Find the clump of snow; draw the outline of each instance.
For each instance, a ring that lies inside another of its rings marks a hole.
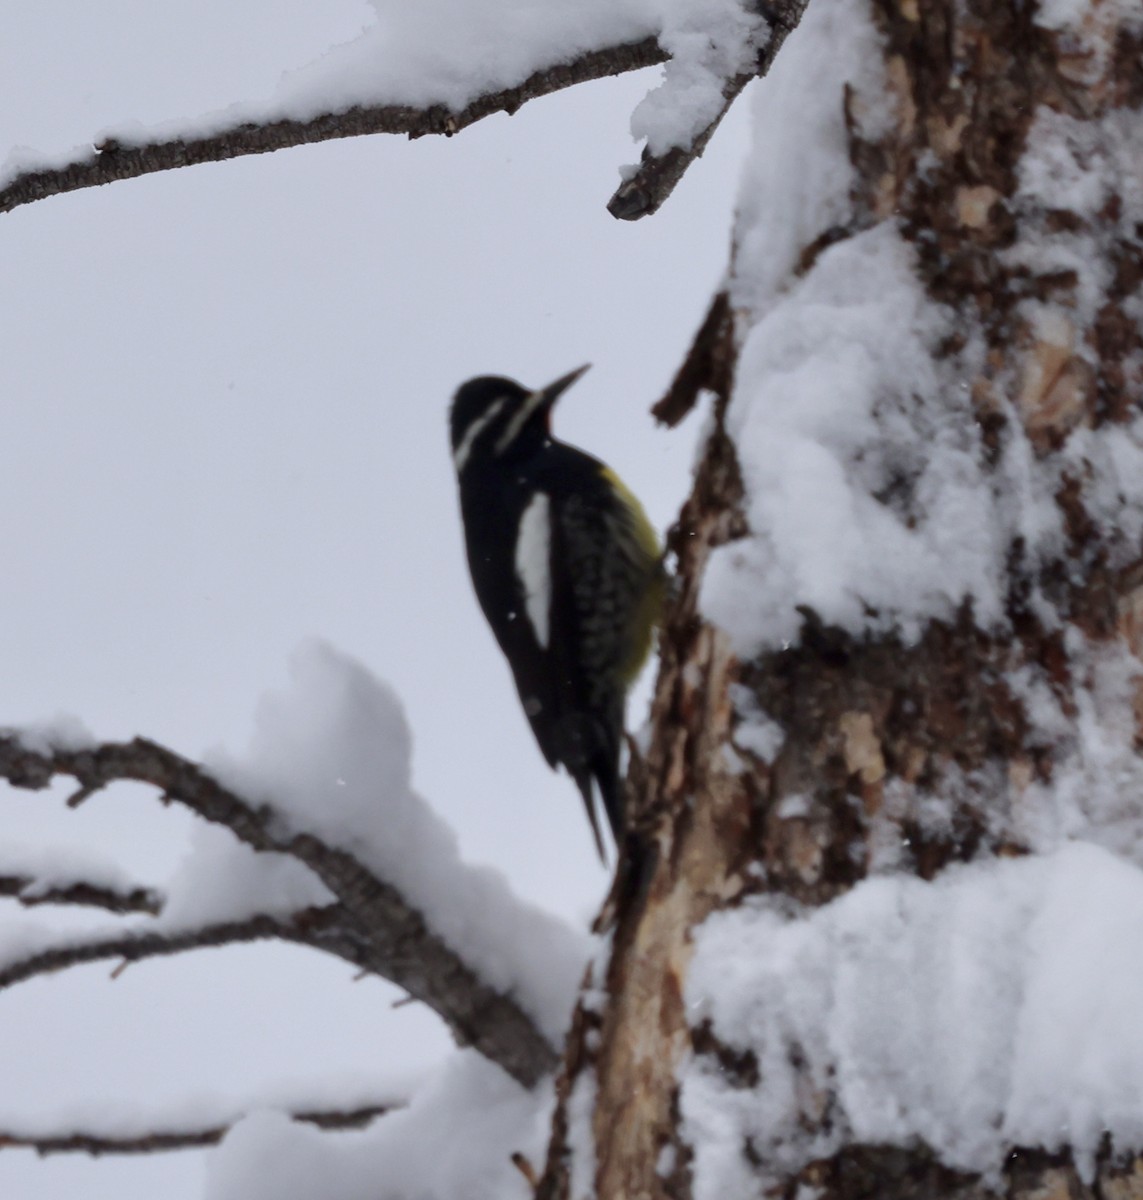
[[[601,0],[513,0],[476,4],[466,0],[431,0],[409,5],[396,0],[370,0],[377,21],[351,42],[335,48],[314,63],[288,75],[274,103],[285,113],[304,117],[320,111],[338,111],[354,104],[444,105],[458,110],[482,93],[517,85],[538,69],[568,61],[589,50],[640,39],[653,32],[651,4],[617,3]]]
[[[732,740],[735,747],[746,751],[765,763],[772,763],[786,738],[785,730],[761,709],[752,690],[740,684],[732,684],[729,693],[738,719],[732,733]]]
[[[656,156],[675,146],[687,146],[717,118],[723,106],[725,81],[752,71],[760,50],[769,36],[769,27],[753,7],[736,0],[662,0],[662,25],[659,35],[659,44],[673,56],[665,67],[663,83],[638,104],[631,118],[631,131],[636,140],[646,139],[647,150]]]
[[[23,174],[60,169],[89,152],[91,146],[78,146],[64,151],[46,152],[33,147],[18,145],[7,149],[0,161],[0,187],[4,186],[14,178]]]
[[[51,720],[37,721],[8,732],[16,734],[23,746],[33,752],[49,756],[55,749],[70,752],[94,748],[97,743],[92,734],[78,717],[70,714],[60,714]]]
[[[735,728],[732,739],[736,745],[752,754],[762,761],[768,763],[772,762],[785,741],[786,735],[781,726],[770,718],[762,717],[755,720],[740,722]]]
[[[750,328],[743,344],[726,425],[737,446],[746,492],[746,514],[753,536],[715,550],[701,591],[704,614],[729,632],[734,650],[741,657],[797,637],[802,619],[797,607],[809,605],[824,622],[848,628],[897,628],[909,639],[933,616],[951,616],[966,594],[974,596],[978,619],[987,622],[1000,618],[1003,557],[1009,541],[996,515],[991,482],[984,469],[969,395],[942,381],[931,356],[947,320],[924,296],[906,247],[893,227],[887,223],[824,250],[813,270]]]
[[[162,927],[195,927],[215,922],[239,920],[257,914],[287,915],[309,907],[332,903],[334,896],[309,869],[289,855],[254,851],[223,828],[201,822],[193,828],[187,853],[171,880],[161,919]]]
[[[879,37],[861,0],[835,0],[828,5],[810,4],[797,29],[790,35],[765,79],[754,86],[752,145],[740,186],[734,235],[736,270],[731,280],[733,309],[761,313],[785,289],[804,249],[826,230],[844,224],[850,215],[849,193],[855,177],[847,152],[841,85],[847,82],[868,136],[875,136],[893,113],[881,69]]]
[[[631,132],[655,154],[689,142],[719,115],[725,81],[750,70],[769,32],[766,22],[744,0],[505,0],[475,4],[465,0],[435,0],[410,6],[396,0],[371,0],[378,22],[353,42],[334,49],[317,62],[288,76],[277,102],[285,111],[298,116],[365,103],[442,104],[456,111],[484,93],[519,84],[533,72],[572,60],[583,53],[655,36],[671,56],[662,81],[635,110]]]
[[[0,849],[0,876],[27,878],[34,881],[22,894],[30,898],[53,888],[65,888],[78,883],[85,883],[112,891],[128,891],[140,886],[120,866],[110,861],[71,847],[57,846],[47,847],[19,843],[8,839]]]
[[[1093,844],[1072,843],[1051,855],[950,868],[931,884],[903,875],[867,880],[835,902],[805,915],[790,916],[763,899],[711,917],[699,931],[686,995],[694,1026],[709,1020],[715,1036],[735,1051],[757,1056],[757,1084],[736,1086],[710,1057],[696,1056],[682,1069],[680,1102],[687,1142],[694,1148],[695,1200],[753,1193],[759,1182],[741,1154],[746,1140],[777,1175],[852,1143],[906,1145],[919,1138],[952,1167],[996,1176],[1011,1146],[1072,1147],[1082,1168],[1089,1168],[1106,1129],[1119,1147],[1137,1146],[1143,1134],[1143,967],[1130,949],[1143,935],[1143,872]],[[830,1120],[821,1121],[826,1096],[831,1098]]]
[[[290,832],[310,832],[355,856],[420,910],[431,927],[492,986],[512,994],[555,1042],[563,1033],[590,942],[562,922],[513,896],[499,871],[467,865],[460,858],[455,835],[410,788],[411,739],[399,701],[389,689],[364,668],[322,642],[305,643],[291,658],[291,685],[262,699],[249,751],[240,758],[217,752],[207,763],[219,780],[256,804],[270,805]]]
[[[453,1200],[457,1197],[499,1197],[503,1200],[526,1200],[532,1193],[510,1156],[522,1152],[534,1165],[542,1164],[551,1102],[550,1088],[528,1093],[473,1051],[452,1055],[433,1079],[415,1094],[407,1108],[385,1115],[366,1131],[332,1134],[290,1120],[280,1112],[256,1112],[238,1124],[209,1161],[205,1200],[378,1200]]]

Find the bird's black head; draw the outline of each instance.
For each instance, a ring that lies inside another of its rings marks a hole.
[[[589,368],[584,366],[535,391],[529,391],[514,381],[503,377],[483,376],[468,381],[459,388],[454,397],[450,412],[450,429],[452,454],[459,475],[471,460],[508,459],[539,449],[550,434],[550,413],[555,400]]]

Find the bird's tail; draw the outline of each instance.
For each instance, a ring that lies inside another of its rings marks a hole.
[[[581,793],[596,845],[601,860],[606,866],[607,860],[603,841],[597,818],[592,786],[592,775],[590,769],[584,769],[577,772],[574,776],[577,786]],[[610,820],[610,811],[607,812]]]
[[[618,747],[612,748],[598,750],[591,764],[591,772],[597,783],[600,797],[617,849],[622,847],[625,823],[623,782],[620,776]]]

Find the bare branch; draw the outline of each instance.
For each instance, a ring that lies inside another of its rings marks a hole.
[[[229,1131],[233,1122],[196,1129],[153,1131],[134,1136],[117,1136],[78,1131],[69,1134],[43,1135],[24,1134],[0,1131],[0,1149],[33,1149],[41,1156],[79,1152],[98,1157],[107,1154],[142,1154],[209,1147],[218,1144]],[[316,1126],[322,1130],[341,1131],[363,1129],[375,1120],[401,1106],[393,1104],[373,1104],[347,1110],[311,1110],[292,1113],[291,1119]]]
[[[125,931],[114,936],[82,939],[44,949],[0,967],[0,990],[44,974],[50,974],[69,967],[102,960],[116,959],[128,963],[178,954],[191,950],[264,940],[282,940],[328,950],[328,940],[322,937],[322,930],[336,930],[344,915],[340,904],[322,908],[308,909],[287,917],[257,915],[241,921],[222,922],[193,929],[166,932],[147,929]]]
[[[756,70],[727,80],[723,92],[724,104],[715,119],[686,147],[675,147],[660,155],[654,155],[645,150],[637,171],[620,185],[608,203],[608,211],[617,219],[634,220],[654,214],[671,194],[687,169],[704,151],[711,137],[730,107],[750,81],[767,73],[787,37],[800,21],[808,0],[762,0],[757,8],[770,26],[770,37],[760,53]]]
[[[534,1166],[526,1156],[519,1152],[514,1152],[511,1156],[511,1162],[523,1176],[531,1189],[535,1191],[539,1184],[539,1176]]]
[[[265,808],[255,809],[191,762],[145,738],[78,750],[56,749],[46,752],[25,748],[14,734],[0,735],[0,776],[15,786],[32,790],[45,788],[56,775],[72,776],[86,793],[124,779],[152,784],[168,799],[180,803],[207,820],[224,825],[255,850],[288,853],[310,868],[340,901],[344,911],[334,925],[306,932],[305,943],[329,950],[389,980],[431,1007],[447,1023],[459,1044],[472,1046],[529,1088],[556,1066],[557,1052],[515,1000],[489,986],[461,956],[429,928],[423,915],[392,886],[378,879],[351,854],[329,846],[310,833],[290,834],[280,816]],[[140,933],[130,944],[131,952],[143,958],[138,939],[147,936]],[[158,950],[154,953],[175,953],[187,946]],[[283,937],[279,929],[256,936]],[[168,946],[174,935],[159,935]]]
[[[161,911],[164,899],[158,891],[143,887],[120,889],[110,886],[79,881],[63,885],[45,885],[32,877],[17,875],[0,875],[0,896],[15,898],[22,906],[30,908],[45,905],[74,905],[99,908],[118,915],[133,914],[157,915]]]
[[[685,358],[667,392],[651,409],[652,417],[669,428],[677,425],[693,408],[702,389],[713,391],[725,401],[729,399],[734,345],[734,325],[727,291],[720,291],[715,296]]]
[[[669,197],[691,164],[701,156],[714,133],[736,98],[755,76],[747,73],[728,81],[723,93],[724,103],[716,118],[686,147],[674,147],[660,155],[650,154],[645,148],[639,167],[633,175],[622,183],[608,202],[607,209],[613,217],[622,220],[636,220],[654,214]]]
[[[628,72],[664,62],[667,56],[653,37],[585,53],[569,63],[554,65],[533,73],[522,84],[485,95],[455,113],[440,104],[423,110],[401,105],[354,107],[340,113],[325,113],[308,120],[282,120],[259,124],[245,122],[207,136],[133,145],[109,138],[83,157],[58,168],[23,171],[0,190],[0,213],[55,195],[171,169],[272,151],[328,140],[379,133],[402,134],[412,138],[433,134],[450,136],[496,112],[514,114],[525,102],[586,82]]]

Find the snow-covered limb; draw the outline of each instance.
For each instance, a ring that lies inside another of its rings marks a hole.
[[[142,1154],[201,1148],[217,1145],[232,1128],[234,1120],[197,1128],[159,1129],[128,1135],[76,1130],[70,1133],[38,1134],[0,1130],[0,1149],[33,1149],[41,1156],[65,1153],[85,1153],[94,1157],[110,1154]],[[307,1110],[289,1114],[292,1120],[315,1126],[321,1130],[336,1131],[361,1129],[400,1106],[391,1103],[359,1106],[351,1109]]]
[[[14,899],[25,908],[47,905],[70,905],[101,909],[119,915],[135,914],[158,915],[165,907],[168,897],[158,889],[140,884],[117,865],[99,856],[57,846],[45,847],[21,844],[6,838],[0,849],[0,896]],[[74,750],[91,743],[90,736],[77,730],[68,719],[58,719],[49,726],[24,728],[20,735],[24,746],[46,749],[50,745],[68,745]]]
[[[24,908],[45,905],[73,905],[99,908],[117,914],[141,914],[158,915],[164,901],[161,893],[146,887],[135,887],[124,889],[80,881],[71,882],[65,885],[46,882],[27,875],[0,875],[0,896],[15,898]]]
[[[773,3],[758,6],[769,30],[765,43],[758,52],[756,61],[749,68],[725,78],[722,84],[722,102],[712,120],[682,144],[659,149],[650,136],[639,164],[623,182],[608,203],[608,211],[617,219],[634,220],[654,214],[670,195],[694,160],[701,156],[722,119],[749,82],[766,74],[788,35],[799,22],[809,0],[777,0]]]
[[[0,736],[0,775],[15,786],[33,790],[46,787],[56,775],[70,775],[85,789],[98,790],[113,782],[127,780],[152,784],[168,799],[182,804],[207,820],[224,825],[253,849],[290,854],[314,872],[344,906],[345,920],[335,931],[325,929],[290,939],[315,944],[320,931],[322,949],[353,943],[352,961],[404,988],[440,1015],[461,1045],[471,1045],[529,1087],[555,1065],[556,1051],[533,1019],[513,998],[494,988],[426,923],[425,917],[394,887],[373,875],[353,854],[332,847],[313,834],[291,832],[270,808],[255,808],[191,762],[145,738],[78,749],[54,748],[28,749],[15,734]],[[190,946],[175,945],[181,935],[144,933],[105,943],[100,953],[89,947],[86,957],[64,957],[57,966],[111,956],[147,957],[143,946],[156,946],[148,953],[173,953]],[[252,936],[276,937],[291,927],[277,918],[265,918],[266,931]],[[51,968],[23,964],[21,978]],[[12,967],[0,974],[0,982],[13,983]]]
[[[430,78],[408,79],[417,69],[375,56],[378,27],[300,73],[269,104],[233,106],[224,112],[145,133],[116,130],[102,134],[91,149],[73,158],[13,158],[0,173],[0,213],[54,195],[156,172],[333,139],[379,133],[449,136],[494,113],[513,113],[527,101],[589,81],[667,62],[666,79],[643,100],[633,117],[632,133],[647,143],[640,163],[629,171],[607,206],[615,218],[634,220],[658,211],[694,160],[700,157],[723,116],[751,79],[765,74],[804,10],[807,0],[775,0],[756,9],[737,0],[703,5],[684,0],[663,0],[662,4],[632,5],[630,11],[585,17],[583,25],[567,30],[568,44],[550,44],[550,33],[531,43],[538,27],[526,17],[495,32],[500,48],[509,40],[519,41],[513,66],[483,62],[481,40],[434,55],[424,45],[414,46]],[[442,10],[427,17],[433,36],[455,15]],[[402,38],[425,39],[425,29],[402,27]],[[540,64],[520,83],[519,66],[530,61]],[[455,61],[460,52],[472,62]],[[392,71],[388,86],[378,85]]]
[[[343,932],[348,916],[339,904],[297,913],[287,918],[261,914],[241,921],[221,922],[191,929],[160,931],[149,928],[133,929],[108,935],[56,942],[0,964],[0,991],[43,974],[52,974],[64,968],[102,960],[119,960],[124,964],[201,949],[266,940],[288,941],[339,954],[351,961],[356,961]]]
[[[450,136],[491,115],[502,112],[511,115],[526,102],[583,83],[663,63],[668,55],[652,37],[587,52],[569,62],[554,64],[535,71],[520,85],[486,93],[455,112],[441,103],[424,108],[398,104],[356,105],[343,111],[320,113],[307,119],[293,118],[255,122],[244,118],[203,136],[170,137],[141,143],[108,137],[82,156],[59,165],[19,170],[0,190],[0,213],[52,196],[163,171],[341,138],[381,133],[405,135],[412,139],[431,134]]]
[[[532,1195],[512,1155],[537,1163],[543,1152],[550,1108],[550,1086],[525,1091],[476,1053],[463,1051],[450,1055],[409,1093],[408,1103],[361,1131],[330,1138],[314,1127],[290,1121],[283,1112],[264,1108],[238,1123],[206,1165],[207,1182],[204,1194],[210,1200],[349,1200],[454,1200],[458,1197],[527,1200]],[[354,1103],[368,1103],[373,1097],[367,1094]]]
[[[686,147],[672,147],[659,154],[652,153],[649,146],[645,148],[639,164],[630,176],[624,180],[608,202],[607,209],[613,217],[623,220],[635,220],[654,214],[670,195],[694,160],[701,156],[719,124],[733,103],[756,74],[740,74],[727,82],[723,92],[724,102],[716,118],[699,133]]]

